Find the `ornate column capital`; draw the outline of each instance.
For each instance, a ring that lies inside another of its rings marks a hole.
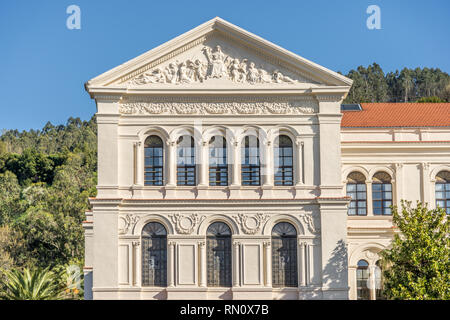
[[[298,136],[295,138],[295,144],[298,146],[302,146],[304,145],[304,141],[303,141],[302,137]]]
[[[269,248],[271,245],[271,241],[265,241],[264,240],[263,245],[265,248]]]
[[[166,140],[166,145],[170,147],[172,147],[176,145],[176,141],[174,140]]]
[[[137,241],[132,241],[132,245],[135,247],[139,246],[140,245],[140,241],[136,240]]]
[[[430,164],[427,162],[422,162],[421,165],[424,170],[428,170],[430,168]]]
[[[201,248],[205,247],[206,243],[205,241],[199,241],[198,244]]]

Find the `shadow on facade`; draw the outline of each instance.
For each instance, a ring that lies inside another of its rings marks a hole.
[[[328,262],[323,271],[323,285],[326,285],[328,287],[337,288],[335,287],[343,288],[348,286],[347,265],[348,267],[348,252],[346,243],[342,239],[338,241],[337,245],[333,251],[331,257]]]

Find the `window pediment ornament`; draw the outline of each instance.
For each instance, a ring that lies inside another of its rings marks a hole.
[[[300,81],[292,78],[275,69],[268,71],[266,67],[257,67],[256,63],[246,58],[239,59],[226,54],[222,50],[221,45],[217,45],[213,48],[205,45],[201,50],[202,55],[196,58],[188,59],[184,61],[172,61],[165,67],[158,66],[135,77],[127,82],[130,85],[163,84],[179,84],[202,83],[211,79],[223,79],[237,83],[245,83],[250,85],[271,83],[280,84],[284,83],[289,84],[299,83]]]
[[[172,221],[175,225],[175,228],[178,234],[191,234],[194,230],[196,226],[202,222],[205,218],[205,216],[199,216],[199,215],[195,213],[190,215],[184,215],[177,213],[173,215],[169,215]]]
[[[232,216],[240,225],[242,230],[245,234],[249,234],[252,235],[258,233],[264,223],[269,219],[269,215],[265,215],[261,213],[256,214],[252,215],[247,215],[240,213],[236,216]]]
[[[140,219],[140,217],[135,215],[129,214],[124,215],[126,216],[120,216],[119,219],[119,234],[124,235],[122,234],[126,234],[133,229],[136,224]]]
[[[246,102],[126,102],[119,105],[119,112],[126,115],[147,114],[182,114],[186,115],[193,114],[277,114],[311,114],[315,113],[315,108],[311,106],[305,106],[307,103],[300,101],[283,101],[279,102],[257,101],[250,101]]]
[[[303,213],[305,214],[300,214],[300,217],[304,223],[305,223],[308,228],[308,229],[312,234],[316,234],[320,232],[320,227],[316,225],[313,215]]]

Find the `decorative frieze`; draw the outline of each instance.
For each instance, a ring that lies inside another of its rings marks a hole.
[[[250,101],[246,102],[126,102],[119,105],[119,112],[122,114],[136,115],[143,114],[182,114],[186,115],[201,114],[201,115],[208,114],[312,114],[316,112],[314,107],[310,106],[305,106],[306,103],[302,101],[284,101],[280,102],[258,101]]]
[[[264,223],[269,219],[269,215],[265,215],[261,213],[256,214],[252,215],[247,215],[240,213],[236,216],[232,216],[240,225],[242,230],[245,234],[249,234],[252,235],[258,233]]]

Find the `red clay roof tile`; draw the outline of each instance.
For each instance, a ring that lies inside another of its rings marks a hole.
[[[344,128],[359,127],[435,127],[450,126],[450,103],[361,103],[362,111],[344,111],[342,121],[340,126]]]

